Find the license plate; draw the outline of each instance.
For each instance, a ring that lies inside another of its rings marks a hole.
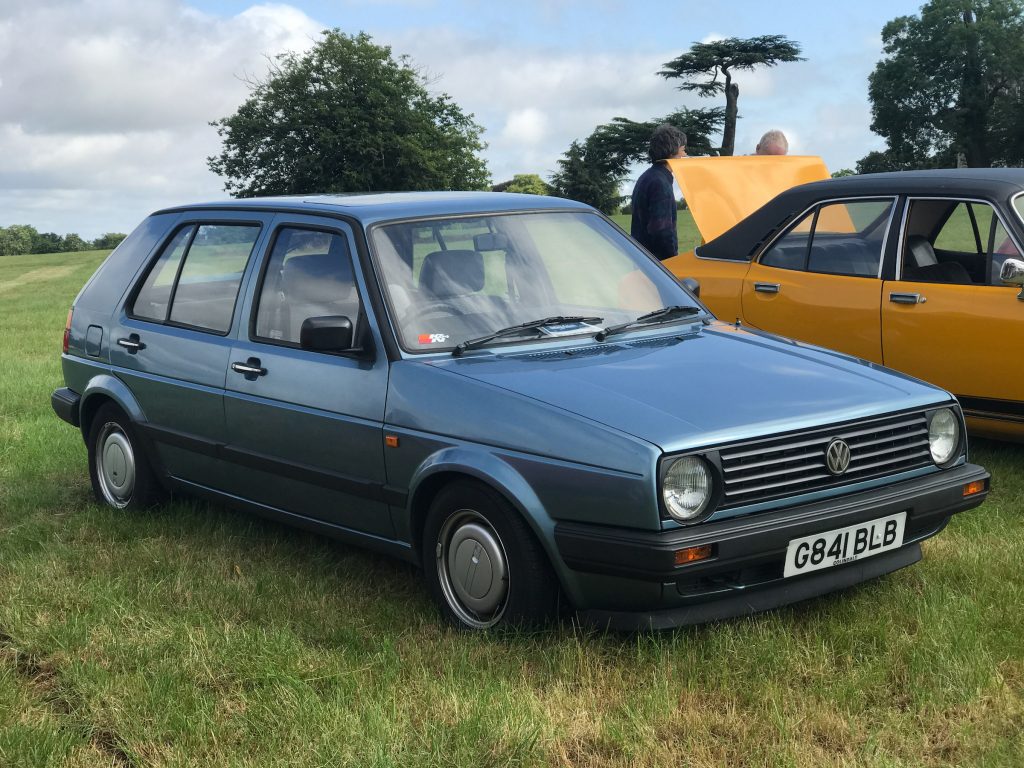
[[[791,540],[788,546],[783,577],[789,577],[840,565],[879,554],[900,547],[903,541],[906,517],[906,511],[897,514],[846,527]]]

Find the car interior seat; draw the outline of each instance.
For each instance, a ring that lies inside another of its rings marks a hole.
[[[355,327],[359,308],[350,256],[343,240],[334,237],[328,253],[299,255],[293,256],[285,261],[282,271],[282,289],[287,316],[285,340],[298,343],[302,324],[307,318],[336,315],[348,316]]]
[[[955,284],[973,284],[969,274],[964,266],[956,262],[939,262],[931,243],[923,235],[908,235],[905,243],[902,279],[909,281],[946,283]]]

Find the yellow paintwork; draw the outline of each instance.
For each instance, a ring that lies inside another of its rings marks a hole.
[[[829,178],[829,173],[822,159],[814,156],[741,156],[737,157],[709,157],[672,159],[667,162],[682,192],[699,231],[706,242],[715,238],[755,211],[784,190],[800,184]]]
[[[1024,336],[1024,302],[1017,300],[1017,287],[904,282],[812,273],[763,266],[753,262],[700,259],[691,251],[663,262],[677,277],[693,277],[701,283],[701,298],[722,320],[740,319],[744,324],[851,354],[910,374],[963,396],[1024,402],[1024,366],[1017,347]],[[766,182],[775,166],[780,171],[770,197],[794,184],[791,164],[778,162],[795,158],[744,157],[670,161],[705,242],[720,234],[765,202],[761,197],[772,185]],[[967,423],[973,433],[1003,439],[1024,440],[1024,425],[998,420],[971,417]],[[919,294],[925,300],[917,304],[899,304],[889,301],[892,292]],[[744,183],[744,174],[755,167],[760,174],[754,193]],[[779,284],[779,293],[755,292],[755,283]],[[737,193],[737,201],[723,203],[730,185]],[[717,170],[723,183],[710,185],[710,171]],[[704,207],[720,205],[722,211],[707,211]],[[830,231],[841,231],[838,223]]]

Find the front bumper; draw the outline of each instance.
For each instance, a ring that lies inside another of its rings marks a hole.
[[[757,612],[834,591],[909,565],[920,558],[920,542],[941,531],[952,515],[980,505],[987,495],[990,475],[982,467],[968,464],[893,485],[782,510],[659,532],[648,532],[575,523],[557,523],[554,537],[561,558],[582,584],[600,584],[605,594],[587,594],[582,618],[615,629],[659,628],[698,623]],[[904,511],[908,514],[902,548],[828,569],[786,579],[782,575],[789,540],[856,524]],[[676,550],[710,544],[714,552],[709,559],[680,566],[675,565]],[[632,583],[641,610],[631,610],[623,606]],[[963,486],[979,480],[985,485],[981,492],[964,497]],[[619,595],[606,604],[611,585]]]

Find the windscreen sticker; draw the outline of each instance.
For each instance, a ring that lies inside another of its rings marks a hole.
[[[418,335],[418,342],[420,345],[445,343],[450,337],[448,334],[438,333],[425,333]]]

